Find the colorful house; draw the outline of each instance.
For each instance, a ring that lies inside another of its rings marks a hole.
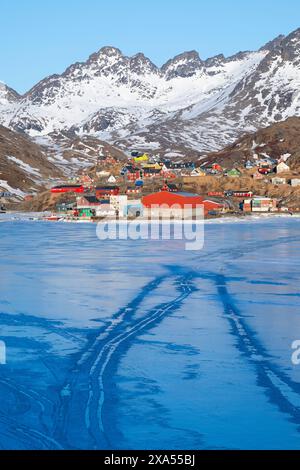
[[[206,176],[206,172],[199,168],[197,168],[193,170],[190,174],[191,177],[204,177]]]
[[[140,156],[134,157],[134,162],[137,163],[148,162],[149,160],[149,155],[147,154],[143,154]]]
[[[290,183],[292,187],[296,187],[300,186],[300,179],[298,178],[295,178],[291,179]]]
[[[161,165],[158,163],[147,163],[142,165],[143,169],[151,169],[162,170],[162,165]]]
[[[133,171],[128,171],[126,174],[127,181],[132,182],[134,182],[142,177],[143,177],[144,173],[140,170],[137,170]]]
[[[215,163],[212,165],[212,169],[218,172],[223,172],[223,169],[221,165],[217,163]]]
[[[153,178],[160,177],[162,173],[162,169],[148,168],[144,168],[143,173],[144,171],[144,175],[143,175],[145,179],[149,178]]]
[[[127,187],[126,192],[127,195],[136,194],[140,194],[141,192],[141,187],[133,186],[135,187]]]
[[[112,213],[116,216],[123,217],[123,214],[128,202],[128,198],[127,195],[117,195],[115,196],[111,196],[110,199],[110,206],[109,210],[111,214]]]
[[[95,196],[91,195],[88,195],[84,196],[77,198],[77,207],[78,209],[87,208],[94,208],[100,205],[101,203],[101,201]]]
[[[254,163],[253,163],[249,160],[248,160],[245,165],[245,168],[249,170],[254,168],[255,167]]]
[[[232,177],[236,178],[241,176],[241,171],[236,168],[234,168],[232,169],[228,171],[227,170],[227,175],[228,177]]]
[[[107,182],[110,184],[113,184],[117,182],[117,179],[112,175],[108,178]]]
[[[51,189],[51,193],[84,193],[84,187],[81,185],[77,185],[65,184],[67,185],[62,185],[56,186]]]
[[[115,217],[117,216],[117,212],[114,210],[113,209],[110,204],[103,204],[97,208],[96,212],[96,216],[99,217]]]
[[[176,192],[180,191],[179,190],[176,184],[166,182],[162,189],[162,191]]]
[[[84,219],[90,219],[96,216],[96,209],[90,208],[82,208],[78,209],[79,208],[75,209],[73,213],[75,217],[78,217]]]
[[[254,197],[252,201],[252,212],[268,212],[275,211],[277,207],[277,200],[275,199],[264,197]]]
[[[203,203],[205,209],[205,213],[213,211],[218,212],[222,211],[224,209],[224,205],[219,203],[215,201],[208,200],[204,200]]]
[[[277,186],[280,185],[286,184],[287,181],[286,178],[285,178],[276,177],[272,178],[272,184]]]
[[[258,171],[254,173],[252,177],[253,177],[254,180],[262,180],[264,179],[264,175],[262,174]]]
[[[245,199],[242,205],[242,208],[244,212],[250,213],[252,210],[252,199],[248,199],[250,198],[246,199]]]
[[[60,213],[66,213],[70,211],[73,211],[76,206],[76,203],[70,203],[62,202],[64,203],[57,204],[56,207],[56,211]]]
[[[137,218],[143,216],[144,210],[141,200],[130,200],[124,209],[123,214],[124,217],[135,218]]]
[[[290,167],[284,162],[282,162],[277,165],[276,170],[277,174],[288,172],[290,171]]]
[[[93,183],[93,179],[87,174],[86,174],[79,176],[79,180],[82,185],[91,185]]]
[[[118,195],[120,192],[120,188],[117,186],[104,186],[102,187],[96,187],[95,190],[96,198],[100,200],[103,198],[106,198],[111,196],[112,195]]]

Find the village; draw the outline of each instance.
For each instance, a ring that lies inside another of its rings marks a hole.
[[[97,221],[108,217],[127,218],[136,218],[163,217],[178,218],[182,217],[182,209],[187,206],[195,210],[200,205],[204,206],[204,218],[216,218],[231,215],[241,216],[258,213],[293,213],[300,212],[300,175],[292,173],[285,159],[275,160],[267,158],[256,161],[247,161],[243,166],[237,166],[227,169],[216,163],[207,162],[203,164],[191,161],[179,161],[153,156],[147,153],[136,151],[129,152],[128,160],[118,160],[110,155],[101,151],[96,163],[92,168],[83,170],[80,174],[49,188],[43,210],[51,210],[51,215],[45,216],[46,220],[56,221],[60,220],[73,221]],[[42,198],[38,195],[25,195],[24,210],[42,210],[34,204]]]

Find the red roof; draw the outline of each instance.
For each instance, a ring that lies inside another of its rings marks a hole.
[[[157,206],[165,205],[169,206],[178,205],[182,207],[186,205],[191,205],[194,207],[203,204],[203,199],[199,196],[194,194],[177,192],[178,193],[172,193],[168,191],[163,191],[152,194],[143,197],[142,202],[145,207],[150,207],[156,205]]]
[[[211,211],[212,210],[216,210],[220,209],[221,210],[224,206],[224,205],[214,201],[206,200],[203,202],[205,208],[205,212]]]
[[[200,205],[203,205],[205,214],[212,210],[222,209],[223,205],[219,203],[213,201],[205,200],[199,196],[195,194],[180,192],[173,193],[168,191],[162,191],[156,193],[145,196],[142,198],[142,202],[145,207],[151,208],[151,206],[170,206],[177,205],[183,208],[187,205],[191,206],[195,208]]]

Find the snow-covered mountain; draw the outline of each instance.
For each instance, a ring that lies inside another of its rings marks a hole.
[[[86,62],[73,64],[61,75],[50,76],[39,83],[22,97],[4,85],[0,85],[0,122],[11,129],[24,132],[35,138],[63,131],[75,136],[92,135],[123,148],[134,148],[151,150],[171,155],[197,154],[221,148],[232,142],[242,134],[300,114],[300,29],[286,37],[280,36],[264,46],[258,52],[242,52],[228,58],[221,55],[203,61],[195,51],[184,53],[167,62],[163,67],[159,68],[142,54],[127,58],[116,48],[106,47],[89,57]]]
[[[11,104],[16,103],[21,99],[20,95],[12,89],[5,85],[4,83],[0,82],[0,109],[4,111],[7,107],[8,109]]]

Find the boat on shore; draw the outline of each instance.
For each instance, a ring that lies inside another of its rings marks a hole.
[[[63,219],[59,216],[53,214],[49,216],[44,216],[43,219],[45,221],[57,222],[62,220]]]

